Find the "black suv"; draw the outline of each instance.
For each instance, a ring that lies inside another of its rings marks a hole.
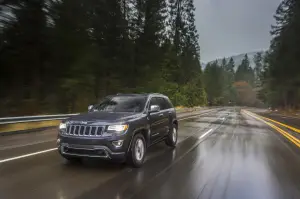
[[[168,97],[161,94],[119,94],[106,97],[101,103],[94,105],[88,106],[88,113],[73,116],[65,120],[60,124],[58,138],[57,140],[59,152],[64,158],[71,161],[78,160],[82,157],[101,158],[122,161],[126,161],[135,167],[140,167],[144,161],[147,148],[154,144],[164,141],[168,146],[175,147],[177,142],[177,136],[178,122],[176,116],[176,112]]]

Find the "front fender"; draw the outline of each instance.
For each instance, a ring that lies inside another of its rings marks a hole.
[[[141,134],[145,137],[146,145],[149,146],[150,144],[150,125],[149,124],[142,126],[135,129],[132,134],[130,140],[130,141],[127,151],[128,153],[131,147],[133,138],[136,134],[141,133],[143,133]]]

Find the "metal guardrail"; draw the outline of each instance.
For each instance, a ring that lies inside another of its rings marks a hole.
[[[0,125],[3,124],[12,124],[16,123],[33,122],[44,121],[55,120],[59,120],[67,118],[67,117],[77,115],[78,113],[74,114],[66,114],[48,115],[30,116],[12,117],[0,118]]]
[[[19,123],[32,122],[46,121],[55,120],[59,120],[64,119],[71,116],[77,115],[80,113],[76,113],[74,114],[65,114],[47,115],[29,116],[11,117],[0,118],[0,125],[9,124]],[[176,108],[178,113],[193,111],[197,110],[199,108],[186,108],[182,107],[184,108]]]
[[[14,117],[10,117],[0,118],[0,135],[8,135],[18,133],[34,131],[40,129],[58,126],[60,122],[60,120],[67,118],[71,116],[77,115],[80,113],[76,113],[74,114],[64,114],[48,115],[28,116]],[[200,107],[189,108],[181,107],[176,107],[176,111],[178,115],[178,116],[189,112],[197,111],[203,109]]]

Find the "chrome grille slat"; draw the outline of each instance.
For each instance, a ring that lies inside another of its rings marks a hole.
[[[65,135],[78,136],[91,136],[98,137],[102,136],[104,130],[104,126],[97,126],[79,125],[69,125],[68,124],[67,129],[64,133]]]
[[[69,130],[68,129],[68,134],[71,134],[71,130],[72,130],[71,126],[68,126]]]
[[[77,131],[76,135],[77,134],[78,137],[80,134],[81,126],[78,126]]]
[[[70,135],[73,135],[74,133],[75,126],[71,126],[71,130]]]
[[[95,136],[97,136],[98,128],[99,127],[96,127],[95,132]]]
[[[77,130],[78,126],[76,125],[74,128],[74,132],[73,133],[75,137],[77,134]]]
[[[67,126],[67,129],[65,133],[66,134],[68,135],[70,131],[71,127],[69,126]]]
[[[78,135],[81,136],[82,136],[81,132],[84,127],[85,126],[80,126],[79,128]]]
[[[83,127],[82,136],[86,135],[85,134],[86,128],[86,126]]]

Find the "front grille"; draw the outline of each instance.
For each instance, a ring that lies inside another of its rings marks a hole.
[[[104,127],[102,126],[93,126],[75,125],[69,125],[68,124],[67,129],[63,134],[67,135],[80,136],[102,136],[104,129]]]

